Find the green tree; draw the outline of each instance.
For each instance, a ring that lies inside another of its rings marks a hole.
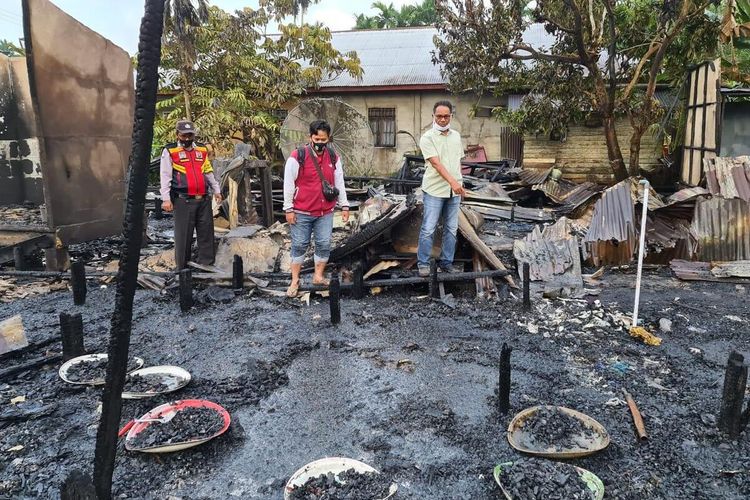
[[[0,53],[4,54],[9,57],[25,56],[25,52],[23,48],[22,48],[10,41],[5,39],[0,39]]]
[[[414,5],[403,5],[400,9],[396,9],[392,3],[387,5],[380,1],[373,3],[371,7],[380,11],[371,17],[364,14],[358,14],[356,17],[355,29],[391,29],[401,27],[434,25],[437,21],[435,5],[435,0],[422,0],[422,3]]]
[[[724,85],[733,86],[743,85],[750,86],[750,0],[728,0],[720,8],[716,9],[716,15],[722,15],[720,38],[720,50],[722,69],[722,79]]]
[[[279,111],[303,95],[306,89],[317,86],[322,79],[346,72],[357,77],[363,74],[355,53],[341,54],[331,44],[331,33],[322,25],[281,24],[277,35],[266,35],[267,24],[284,17],[272,2],[264,0],[258,10],[247,8],[230,14],[216,7],[209,7],[207,22],[196,29],[197,64],[192,75],[194,120],[202,138],[221,149],[229,150],[235,140],[250,144],[258,157],[273,158],[277,150],[280,125]],[[159,103],[158,107],[163,113],[157,121],[155,129],[155,146],[173,141],[175,120],[179,119],[185,95],[178,91],[179,49],[172,40],[163,46],[161,68],[161,92],[173,96]]]
[[[184,100],[185,118],[192,120],[191,102],[192,98],[192,76],[197,59],[196,36],[196,31],[206,19],[208,15],[208,0],[165,0],[163,44],[170,43],[176,47],[175,55],[179,65],[178,69]]]
[[[519,110],[511,112],[498,110],[497,116],[512,123],[519,132],[530,133],[564,130],[567,125],[594,116],[602,121],[609,163],[617,180],[638,174],[641,139],[648,129],[658,123],[664,111],[654,96],[657,83],[681,81],[688,66],[715,56],[718,39],[718,22],[704,14],[714,0],[665,0],[657,4],[652,0],[538,0],[533,4],[519,0],[493,0],[488,7],[482,2],[440,1],[437,5],[439,17],[436,60],[442,63],[452,89],[502,95],[523,89],[529,91]],[[630,159],[626,168],[615,124],[616,116],[627,115],[633,130],[629,145]],[[542,46],[528,44],[527,28],[540,22],[550,39]]]

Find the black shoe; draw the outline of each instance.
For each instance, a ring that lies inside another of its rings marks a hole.
[[[460,273],[464,271],[456,267],[451,264],[447,264],[449,265],[441,265],[439,266],[441,271],[445,273],[453,274],[454,273]]]
[[[430,276],[430,268],[428,267],[418,267],[418,275],[421,277],[426,277]]]

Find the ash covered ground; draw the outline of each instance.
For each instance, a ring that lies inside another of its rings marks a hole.
[[[562,405],[586,413],[604,425],[613,440],[607,449],[593,456],[569,461],[596,473],[604,482],[607,498],[638,499],[748,498],[750,492],[750,437],[745,433],[736,443],[724,439],[715,428],[729,350],[750,351],[749,290],[732,284],[677,281],[667,270],[646,272],[642,293],[642,317],[655,333],[660,317],[673,322],[659,347],[644,345],[614,325],[609,313],[632,309],[634,273],[609,272],[601,279],[600,294],[582,299],[534,300],[534,310],[525,314],[516,300],[490,301],[458,296],[454,307],[424,298],[426,288],[403,288],[359,301],[343,298],[341,325],[331,326],[327,301],[313,298],[310,307],[283,299],[243,295],[227,303],[200,303],[188,313],[181,313],[175,293],[140,290],[136,294],[131,352],[151,365],[174,364],[189,370],[194,378],[186,388],[170,396],[124,401],[122,424],[173,398],[207,398],[228,408],[234,420],[229,433],[192,450],[154,456],[119,449],[114,480],[115,498],[239,498],[282,499],[284,482],[303,464],[327,456],[345,456],[365,461],[399,482],[398,499],[478,499],[503,497],[491,476],[494,465],[521,457],[509,445],[504,432],[514,413],[535,404]],[[57,376],[57,366],[48,366],[0,381],[0,498],[56,498],[61,481],[75,468],[91,472],[101,389],[67,385]],[[30,342],[57,336],[59,312],[82,312],[88,352],[106,352],[115,287],[100,289],[91,281],[86,306],[74,307],[70,292],[58,291],[0,305],[0,318],[21,313]],[[512,414],[498,415],[495,402],[501,344],[512,345]],[[650,440],[638,443],[621,388],[628,388],[641,408]],[[9,367],[61,348],[59,343],[1,362]],[[25,402],[9,403],[20,395]]]

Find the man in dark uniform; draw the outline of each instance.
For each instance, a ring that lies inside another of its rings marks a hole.
[[[177,142],[166,145],[162,152],[160,166],[160,189],[162,200],[162,210],[169,212],[174,211],[174,231],[176,267],[178,271],[186,268],[191,256],[193,232],[197,232],[198,264],[212,265],[215,257],[213,215],[211,200],[208,190],[209,185],[218,204],[222,201],[220,187],[214,175],[206,146],[195,141],[195,128],[192,122],[183,120],[176,123]]]

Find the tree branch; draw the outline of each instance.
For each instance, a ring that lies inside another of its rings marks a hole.
[[[527,60],[541,60],[553,62],[558,62],[574,64],[584,64],[580,58],[573,55],[565,54],[549,54],[538,51],[529,45],[525,44],[516,44],[500,55],[500,59]],[[515,51],[524,51],[529,53],[528,55],[516,54]]]

